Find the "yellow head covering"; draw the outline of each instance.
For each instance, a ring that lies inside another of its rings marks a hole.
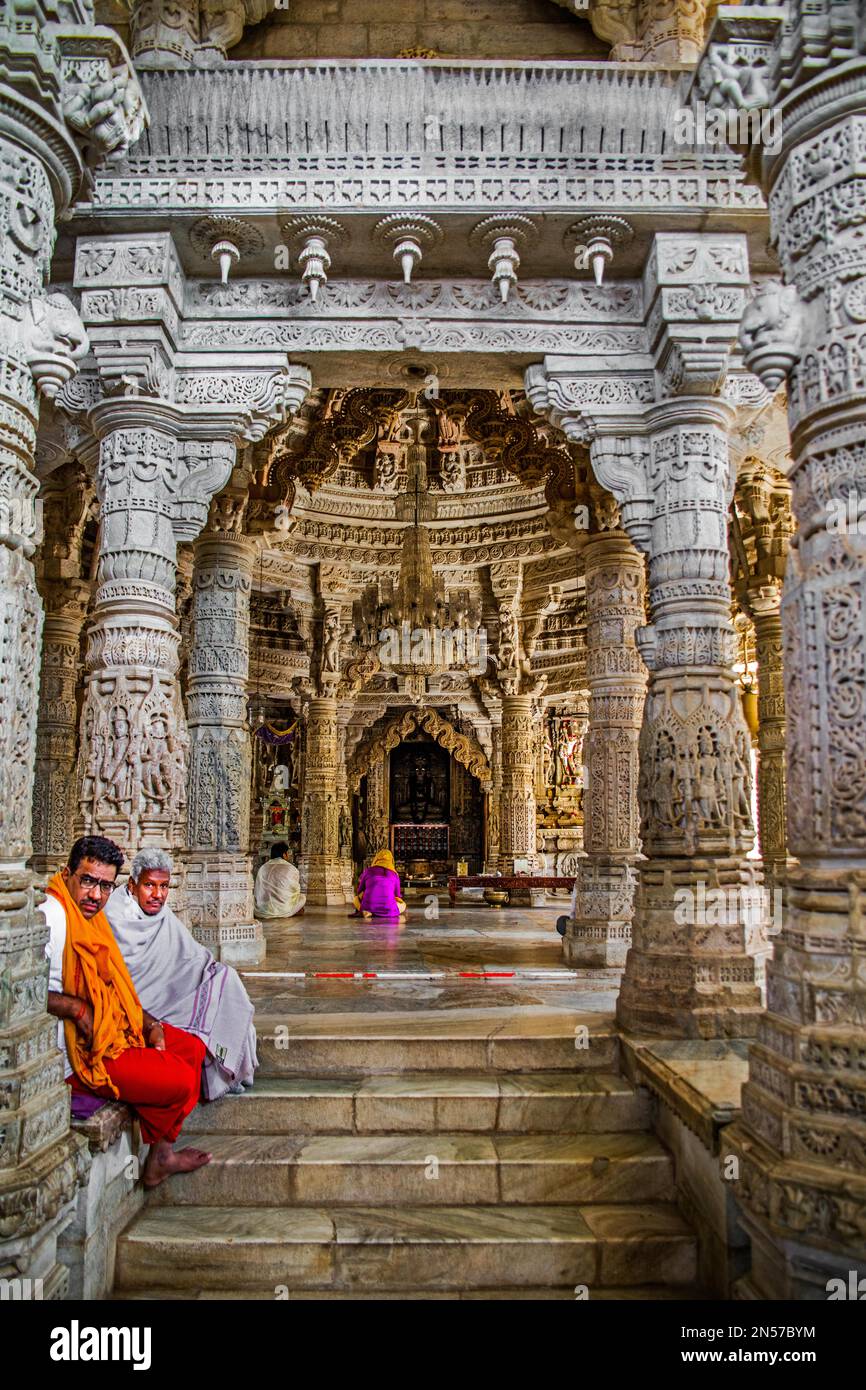
[[[388,848],[377,853],[371,860],[371,867],[382,867],[390,870],[396,873],[396,868],[392,852]]]

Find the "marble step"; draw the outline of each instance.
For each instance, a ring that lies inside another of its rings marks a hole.
[[[155,1205],[236,1206],[339,1204],[401,1205],[520,1204],[629,1201],[652,1202],[674,1199],[672,1159],[650,1133],[609,1134],[506,1135],[448,1134],[315,1136],[198,1134],[195,1142],[214,1153],[209,1166],[163,1183],[149,1198]]]
[[[476,1009],[460,1019],[443,1013],[292,1015],[281,1017],[256,1014],[260,1076],[357,1074],[378,1075],[383,1073],[465,1071],[502,1073],[536,1071],[619,1071],[619,1039],[608,1016],[542,1012]]]
[[[580,1206],[503,1206],[370,1208],[366,1207],[146,1207],[117,1241],[116,1287],[119,1294],[168,1288],[185,1297],[229,1290],[273,1298],[285,1292],[322,1289],[341,1293],[424,1289],[429,1292],[456,1290],[565,1289],[586,1285],[591,1301],[594,1290],[654,1285],[693,1286],[696,1276],[696,1240],[673,1204],[589,1204]]]
[[[198,1107],[185,1123],[184,1133],[287,1134],[487,1132],[539,1133],[632,1131],[649,1128],[649,1096],[618,1076],[607,1072],[531,1072],[497,1076],[466,1071],[451,1073],[412,1073],[349,1077],[265,1077],[257,1080],[254,1090]]]

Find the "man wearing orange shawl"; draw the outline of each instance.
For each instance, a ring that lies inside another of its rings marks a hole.
[[[102,907],[113,887],[124,857],[118,846],[102,836],[81,837],[72,846],[68,865],[49,881],[42,910],[51,931],[46,951],[50,961],[47,1010],[61,1021],[59,1045],[67,1051],[67,1078],[73,1090],[121,1100],[133,1106],[141,1122],[142,1139],[151,1146],[143,1176],[144,1186],[153,1188],[173,1173],[190,1171],[210,1161],[211,1154],[194,1148],[173,1151],[183,1122],[199,1100],[204,1046],[200,1039],[144,1012]]]

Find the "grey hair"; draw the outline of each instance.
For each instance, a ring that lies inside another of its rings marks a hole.
[[[164,850],[157,848],[141,849],[133,858],[130,870],[130,878],[137,882],[143,872],[150,870],[173,873],[173,866],[171,858]]]

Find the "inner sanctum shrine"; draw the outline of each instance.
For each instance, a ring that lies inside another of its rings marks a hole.
[[[355,1299],[825,1302],[866,1297],[866,180],[866,9],[854,0],[721,5],[702,0],[287,0],[5,0],[0,22],[0,1290],[2,1300]],[[125,1066],[151,1067],[154,1050],[192,1089],[170,1124]]]

